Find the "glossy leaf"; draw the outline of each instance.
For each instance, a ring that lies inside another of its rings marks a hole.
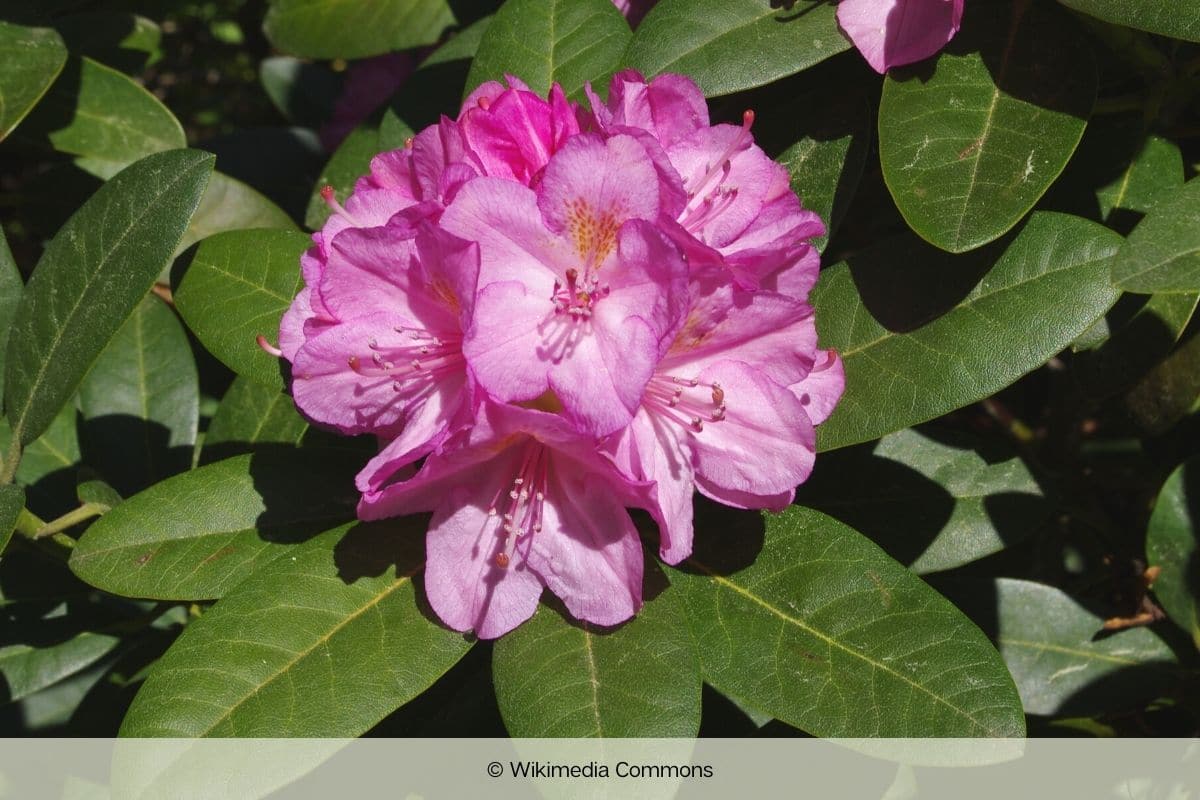
[[[1037,3],[1019,2],[1008,4],[968,4],[963,29],[948,49],[939,56],[931,75],[921,74],[922,66],[895,72],[886,79],[879,112],[879,145],[884,177],[895,202],[911,228],[924,239],[952,253],[970,250],[992,241],[1013,227],[1031,208],[1063,170],[1079,142],[1094,101],[1097,79],[1088,41],[1061,13]]]
[[[114,636],[96,632],[73,630],[73,620],[62,617],[17,625],[7,625],[4,633],[0,635],[0,702],[18,700],[82,670],[104,657],[118,645],[120,640]]]
[[[1135,3],[1124,0],[1058,0],[1065,6],[1115,24],[1194,42],[1200,42],[1200,7],[1192,0],[1139,0]]]
[[[24,507],[25,498],[23,488],[10,484],[0,486],[0,556],[2,556],[12,538],[19,516]]]
[[[1134,157],[1115,179],[1098,189],[1096,193],[1103,219],[1108,220],[1115,211],[1124,211],[1144,214],[1175,187],[1184,183],[1183,159],[1178,145],[1167,139],[1152,135],[1143,138]]]
[[[51,29],[25,27],[0,21],[0,50],[5,53],[4,69],[0,71],[0,141],[4,140],[38,102],[57,77],[66,61],[67,50],[59,34]]]
[[[1054,587],[1023,580],[1001,578],[996,581],[977,612],[994,621],[997,644],[1018,686],[1026,713],[1039,715],[1100,713],[1123,704],[1151,699],[1171,681],[1170,667],[1176,659],[1168,646],[1147,628],[1135,628],[1103,636],[1103,620]]]
[[[805,0],[783,5],[773,0],[661,0],[640,24],[626,54],[625,63],[649,76],[666,72],[683,73],[693,78],[709,98],[759,86],[801,71],[851,47],[836,25],[834,4]]]
[[[599,629],[567,619],[559,610],[541,605],[533,618],[495,643],[493,675],[497,698],[507,731],[514,737],[694,737],[699,730],[701,684],[698,660],[687,628],[683,606],[678,592],[668,588],[647,603],[633,620],[613,629]]]
[[[836,348],[845,362],[847,387],[835,413],[818,430],[819,447],[829,449],[868,440],[928,420],[994,394],[1069,345],[1113,304],[1118,293],[1108,283],[1108,261],[1121,242],[1120,236],[1097,224],[1064,214],[1038,213],[1011,239],[966,257],[953,257],[911,239],[885,244],[823,272],[813,295],[822,346]]]
[[[1155,596],[1172,620],[1191,635],[1196,645],[1200,649],[1200,535],[1197,531],[1197,522],[1200,518],[1200,458],[1194,457],[1173,471],[1157,498],[1148,526],[1146,548],[1148,562],[1161,570],[1153,586]]]
[[[290,54],[314,58],[362,58],[435,43],[446,28],[456,22],[449,3],[444,0],[271,0],[264,23],[264,31],[274,46]]]
[[[226,392],[206,432],[202,461],[212,461],[242,452],[249,452],[257,446],[274,444],[292,446],[298,445],[309,428],[308,424],[299,414],[291,397],[275,388],[261,384],[243,376],[238,376]]]
[[[798,489],[796,502],[829,514],[870,537],[891,555],[919,574],[951,569],[992,554],[1031,534],[1049,515],[1052,509],[1022,459],[1002,448],[945,432],[904,430],[886,436],[873,446],[826,454],[810,480]]]
[[[47,246],[28,285],[14,321],[6,368],[5,407],[14,433],[26,444],[42,433],[73,393],[87,370],[139,302],[171,256],[201,198],[214,164],[212,155],[184,149],[153,155],[133,164],[99,189],[71,218]]]
[[[859,533],[818,512],[793,506],[778,516],[726,511],[733,522],[709,514],[706,527],[698,524],[696,553],[669,576],[683,596],[706,682],[749,706],[819,737],[1022,736],[1024,721],[1016,689],[998,654],[980,630],[955,607]]]
[[[610,0],[508,0],[496,13],[479,43],[467,81],[466,92],[489,80],[503,81],[508,74],[519,77],[536,93],[545,96],[552,83],[560,83],[567,96],[581,98],[585,82],[591,82],[598,90],[607,87],[608,78],[618,67],[631,36],[628,25]]]
[[[235,230],[266,229],[297,230],[297,225],[284,211],[250,186],[216,171],[189,226],[176,250],[181,253],[193,244],[221,232]]]
[[[273,561],[312,535],[352,517],[356,495],[351,481],[355,465],[331,452],[278,451],[235,457],[167,479],[130,498],[89,526],[71,555],[71,570],[89,584],[118,595],[159,599],[208,599],[220,597],[262,564]]]
[[[290,555],[255,574],[189,626],[151,672],[122,725],[122,736],[175,736],[342,737],[358,735],[429,686],[464,655],[471,645],[464,636],[431,620],[423,602],[418,573],[423,563],[422,537],[410,522],[391,521],[373,525],[355,524],[332,530],[291,551]]]
[[[3,229],[0,229],[0,396],[3,396],[4,374],[9,333],[24,289],[24,284],[8,245]]]
[[[84,158],[89,170],[95,174],[114,174],[126,165],[153,153],[186,147],[186,138],[179,122],[159,100],[125,74],[85,57],[71,62],[22,131],[22,137],[36,133],[40,140],[43,136],[55,150]]]
[[[1190,291],[1200,290],[1200,179],[1194,179],[1162,198],[1131,233],[1112,263],[1112,277],[1115,284],[1123,290],[1144,293]]]
[[[808,109],[801,112],[806,118],[802,124],[814,124],[809,132],[775,159],[787,168],[791,179],[791,188],[801,199],[804,207],[815,211],[826,224],[828,235],[813,240],[816,247],[822,249],[834,233],[852,198],[864,168],[871,141],[871,109],[858,98],[836,104],[831,114],[831,120],[823,125],[808,118]]]
[[[185,332],[174,313],[156,296],[147,295],[98,358],[79,388],[80,408],[85,421],[84,436],[88,464],[98,470],[122,495],[128,496],[160,480],[190,468],[199,421],[199,385],[196,367]]]
[[[80,504],[89,504],[102,507],[106,510],[110,510],[120,504],[123,498],[117,491],[104,481],[94,479],[84,481],[76,486],[76,495]]]
[[[353,189],[356,180],[369,172],[371,159],[380,152],[380,137],[378,128],[365,124],[354,129],[339,146],[322,170],[310,197],[305,217],[305,225],[315,230],[321,228],[332,212],[321,196],[321,190],[326,186],[332,186],[338,199],[344,201]]]
[[[16,476],[18,482],[29,488],[48,478],[57,483],[56,477],[65,470],[71,470],[79,463],[81,455],[77,432],[77,411],[73,402],[65,406],[39,438],[25,447]],[[7,452],[11,437],[11,430],[5,421],[0,420],[0,452]],[[74,477],[67,484],[74,486]]]
[[[220,233],[202,242],[186,271],[173,281],[176,307],[190,329],[211,353],[237,373],[276,388],[283,387],[279,361],[262,350],[255,341],[261,335],[273,342],[277,341],[280,319],[302,284],[299,257],[311,244],[309,237],[298,232],[274,230],[248,230]]]

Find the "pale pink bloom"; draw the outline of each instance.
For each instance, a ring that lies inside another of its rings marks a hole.
[[[488,639],[502,635],[533,615],[544,586],[559,596],[574,617],[600,625],[615,625],[632,617],[642,605],[643,552],[640,539],[625,507],[651,507],[652,486],[623,477],[593,446],[557,414],[487,403],[479,412],[474,426],[456,441],[428,457],[415,476],[363,494],[358,516],[370,520],[428,511],[434,512],[427,534],[425,588],[432,608],[448,626]]]
[[[320,282],[307,289],[336,321],[310,328],[292,357],[293,398],[307,418],[348,434],[369,433],[393,439],[376,461],[407,463],[435,446],[450,432],[470,423],[470,388],[462,347],[463,327],[472,314],[478,266],[478,246],[459,240],[423,221],[418,228],[398,221],[384,227],[345,230],[334,237]]]
[[[661,75],[648,82],[637,72],[625,71],[613,76],[606,104],[589,91],[596,126],[605,132],[628,134],[633,130],[647,131],[663,152],[676,179],[663,181],[668,186],[680,184],[685,193],[680,207],[669,209],[659,226],[678,243],[694,268],[717,264],[724,265],[743,288],[755,289],[766,276],[792,268],[815,273],[820,257],[809,241],[826,231],[817,214],[805,209],[790,187],[789,173],[754,144],[750,129],[755,115],[746,111],[742,125],[710,125],[706,103],[698,87],[686,76]]]
[[[480,250],[479,292],[463,348],[474,377],[494,401],[509,403],[534,400],[550,390],[559,398],[566,419],[593,437],[607,435],[629,424],[643,390],[681,319],[687,303],[686,267],[674,245],[655,228],[660,202],[657,173],[640,143],[631,136],[574,135],[548,162],[535,190],[507,180],[480,177],[464,186],[442,216],[440,227],[460,238],[478,243]]]
[[[960,29],[964,0],[840,0],[837,7],[837,17],[840,27],[872,67],[881,74],[892,68],[924,60],[941,50]]]
[[[692,548],[692,495],[695,490],[732,507],[781,510],[793,500],[795,486],[808,478],[815,456],[814,426],[826,418],[841,395],[844,383],[841,365],[833,351],[818,351],[812,309],[806,302],[770,291],[746,292],[711,274],[692,280],[693,303],[684,326],[655,370],[632,423],[608,444],[617,464],[633,478],[657,483],[655,516],[660,526],[662,559],[673,565],[689,555]]]

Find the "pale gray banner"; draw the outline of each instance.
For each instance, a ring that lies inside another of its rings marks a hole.
[[[1049,739],[1027,740],[897,739],[828,740],[808,739],[652,739],[554,740],[437,739],[287,740],[243,739],[190,740],[0,739],[0,798],[7,800],[253,800],[264,797],[294,800],[345,800],[361,797],[407,800],[443,798],[718,798],[725,800],[778,797],[883,800],[933,798],[951,800],[1070,800],[1200,800],[1200,739]]]

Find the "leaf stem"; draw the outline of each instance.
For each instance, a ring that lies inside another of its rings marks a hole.
[[[27,509],[22,509],[14,530],[44,553],[55,559],[63,562],[67,561],[75,545],[75,540],[63,533],[53,532],[42,534],[41,532],[48,524]]]
[[[52,536],[61,532],[79,523],[103,514],[110,509],[107,505],[89,502],[82,505],[78,508],[42,525],[34,534],[32,538],[39,539]]]

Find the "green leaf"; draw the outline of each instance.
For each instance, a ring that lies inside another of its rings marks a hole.
[[[1184,182],[1184,171],[1182,155],[1178,145],[1164,138],[1151,135],[1142,139],[1133,158],[1115,179],[1097,190],[1096,195],[1103,219],[1107,221],[1115,211],[1126,211],[1144,214],[1152,209],[1162,197]]]
[[[1059,12],[1025,0],[1010,4],[968,4],[962,32],[938,58],[930,76],[922,73],[924,66],[897,71],[886,79],[879,112],[879,146],[884,177],[896,204],[910,227],[925,240],[953,253],[974,249],[1001,236],[1022,218],[1060,174],[1081,140],[1096,94],[1096,72],[1087,39]]]
[[[493,673],[497,699],[508,733],[515,737],[695,737],[699,731],[701,681],[698,661],[688,630],[679,591],[668,588],[647,602],[632,621],[613,629],[599,629],[564,618],[564,612],[542,605],[533,618],[495,643]]]
[[[618,67],[631,36],[628,25],[610,0],[507,0],[495,14],[480,42],[467,81],[465,94],[488,80],[503,81],[506,73],[520,78],[537,94],[545,96],[553,83],[559,83],[568,97],[580,97],[587,81],[599,90],[606,86],[608,79]]]
[[[1018,693],[998,654],[980,630],[955,607],[859,533],[818,512],[793,506],[777,516],[723,511],[698,517],[697,552],[669,576],[683,596],[706,682],[744,704],[820,737],[1020,737],[1025,729]]]
[[[1156,598],[1172,620],[1191,635],[1196,645],[1200,649],[1200,537],[1197,533],[1197,521],[1200,517],[1200,457],[1193,457],[1171,473],[1159,495],[1149,522],[1146,545],[1147,558],[1151,566],[1158,566],[1161,570],[1153,585]]]
[[[185,332],[174,314],[158,297],[147,295],[98,358],[79,388],[80,408],[85,421],[83,438],[89,466],[96,468],[121,495],[128,496],[160,480],[190,468],[199,424],[199,384],[197,370]]]
[[[1200,7],[1192,0],[1139,0],[1132,2],[1125,0],[1058,0],[1065,6],[1115,24],[1194,42],[1200,42]]]
[[[0,702],[18,700],[74,674],[93,664],[113,650],[119,643],[119,637],[96,632],[72,630],[78,626],[72,618],[60,617],[47,620],[36,620],[20,625],[9,626],[0,640]]]
[[[1122,242],[1119,236],[1108,229],[1078,217],[1042,212],[1033,215],[1013,238],[967,256],[951,256],[912,239],[882,245],[823,272],[812,296],[823,347],[837,348],[845,363],[846,390],[834,414],[818,430],[818,445],[824,450],[864,441],[923,422],[996,393],[1064,349],[1111,306],[1118,295],[1108,282],[1108,260]]]
[[[919,574],[954,568],[997,552],[1032,533],[1053,510],[1021,459],[1005,449],[947,432],[919,432],[909,429],[890,434],[874,445],[826,454],[810,480],[798,489],[796,502],[828,514],[869,536],[895,558]]]
[[[94,479],[83,481],[76,486],[76,495],[80,504],[90,504],[104,507],[109,510],[120,504],[123,499],[117,491],[104,481]]]
[[[277,341],[280,320],[302,285],[299,257],[311,244],[309,237],[298,232],[274,230],[248,230],[221,233],[205,239],[182,275],[173,278],[176,307],[189,328],[212,354],[237,373],[278,389],[283,387],[279,361],[262,350],[256,343],[256,337],[261,334],[271,341]]]
[[[344,58],[362,58],[435,43],[445,29],[455,23],[455,17],[447,0],[271,0],[264,23],[264,31],[274,47],[294,55],[321,59]]]
[[[0,228],[0,396],[3,396],[4,375],[9,334],[23,292],[24,286],[21,276],[12,255],[2,228]]]
[[[1040,715],[1081,715],[1109,712],[1123,704],[1151,699],[1171,680],[1170,665],[1176,660],[1169,647],[1147,628],[1134,628],[1101,637],[1104,621],[1056,588],[1028,581],[999,578],[985,595],[964,599],[963,605],[994,624],[997,644],[1019,689],[1026,713]]]
[[[1193,179],[1162,198],[1131,233],[1112,263],[1112,278],[1115,285],[1123,290],[1143,293],[1193,291],[1200,290],[1200,179]]]
[[[122,724],[121,736],[195,736],[344,737],[360,735],[393,710],[425,690],[468,651],[470,644],[462,634],[445,629],[428,616],[417,575],[423,563],[422,536],[411,520],[373,524],[354,524],[327,532],[252,576],[187,628],[151,672]]]
[[[72,216],[45,249],[15,316],[6,367],[5,406],[14,433],[26,444],[41,434],[74,392],[80,380],[153,283],[158,274],[170,258],[204,192],[215,159],[209,154],[188,149],[152,155],[134,164],[105,184]]]
[[[351,478],[355,467],[332,451],[279,450],[235,457],[169,478],[124,501],[90,526],[72,553],[69,566],[78,577],[92,585],[123,596],[178,600],[219,598],[261,565],[273,561],[314,534],[353,517],[353,507],[357,497]]]
[[[774,0],[663,0],[642,20],[626,52],[625,63],[650,76],[667,72],[684,73],[696,81],[707,97],[723,95],[766,84],[806,69],[850,47],[850,43],[837,27],[834,4],[803,0],[785,7]]]
[[[221,232],[236,230],[267,229],[298,230],[297,226],[287,213],[248,185],[216,171],[188,228],[176,249],[177,255],[195,243]]]
[[[308,424],[299,414],[291,397],[272,387],[261,384],[239,375],[226,392],[205,434],[201,462],[210,462],[233,455],[254,450],[258,446],[275,444],[293,446],[299,445],[309,428]]]
[[[77,412],[73,403],[67,403],[43,434],[24,449],[16,474],[16,481],[27,488],[27,506],[40,516],[47,518],[64,513],[74,506],[73,490],[76,483],[75,469],[81,458],[77,427]],[[8,453],[12,433],[6,420],[0,420],[0,452]]]
[[[19,516],[24,507],[25,497],[23,488],[15,485],[9,484],[0,486],[0,556],[2,556],[12,537]]]
[[[368,124],[363,124],[353,130],[339,146],[324,167],[311,194],[305,217],[305,226],[315,230],[320,229],[332,212],[320,194],[325,185],[333,187],[336,196],[342,200],[346,199],[352,190],[357,179],[370,171],[371,159],[381,151],[379,129]]]
[[[0,20],[0,50],[5,53],[4,69],[0,71],[0,141],[4,140],[38,102],[57,77],[66,62],[67,51],[59,34],[51,29],[21,27]]]
[[[807,129],[806,134],[775,159],[788,169],[792,189],[801,199],[805,208],[815,211],[827,225],[827,235],[813,240],[815,246],[822,251],[834,233],[854,194],[866,163],[871,141],[871,109],[861,98],[843,99],[828,110],[829,116],[807,117],[801,122]]]
[[[56,151],[82,157],[89,172],[96,174],[112,174],[127,165],[153,153],[186,147],[186,138],[179,122],[157,98],[125,74],[85,57],[71,62],[21,132],[22,139],[35,134],[37,142],[45,138]]]

